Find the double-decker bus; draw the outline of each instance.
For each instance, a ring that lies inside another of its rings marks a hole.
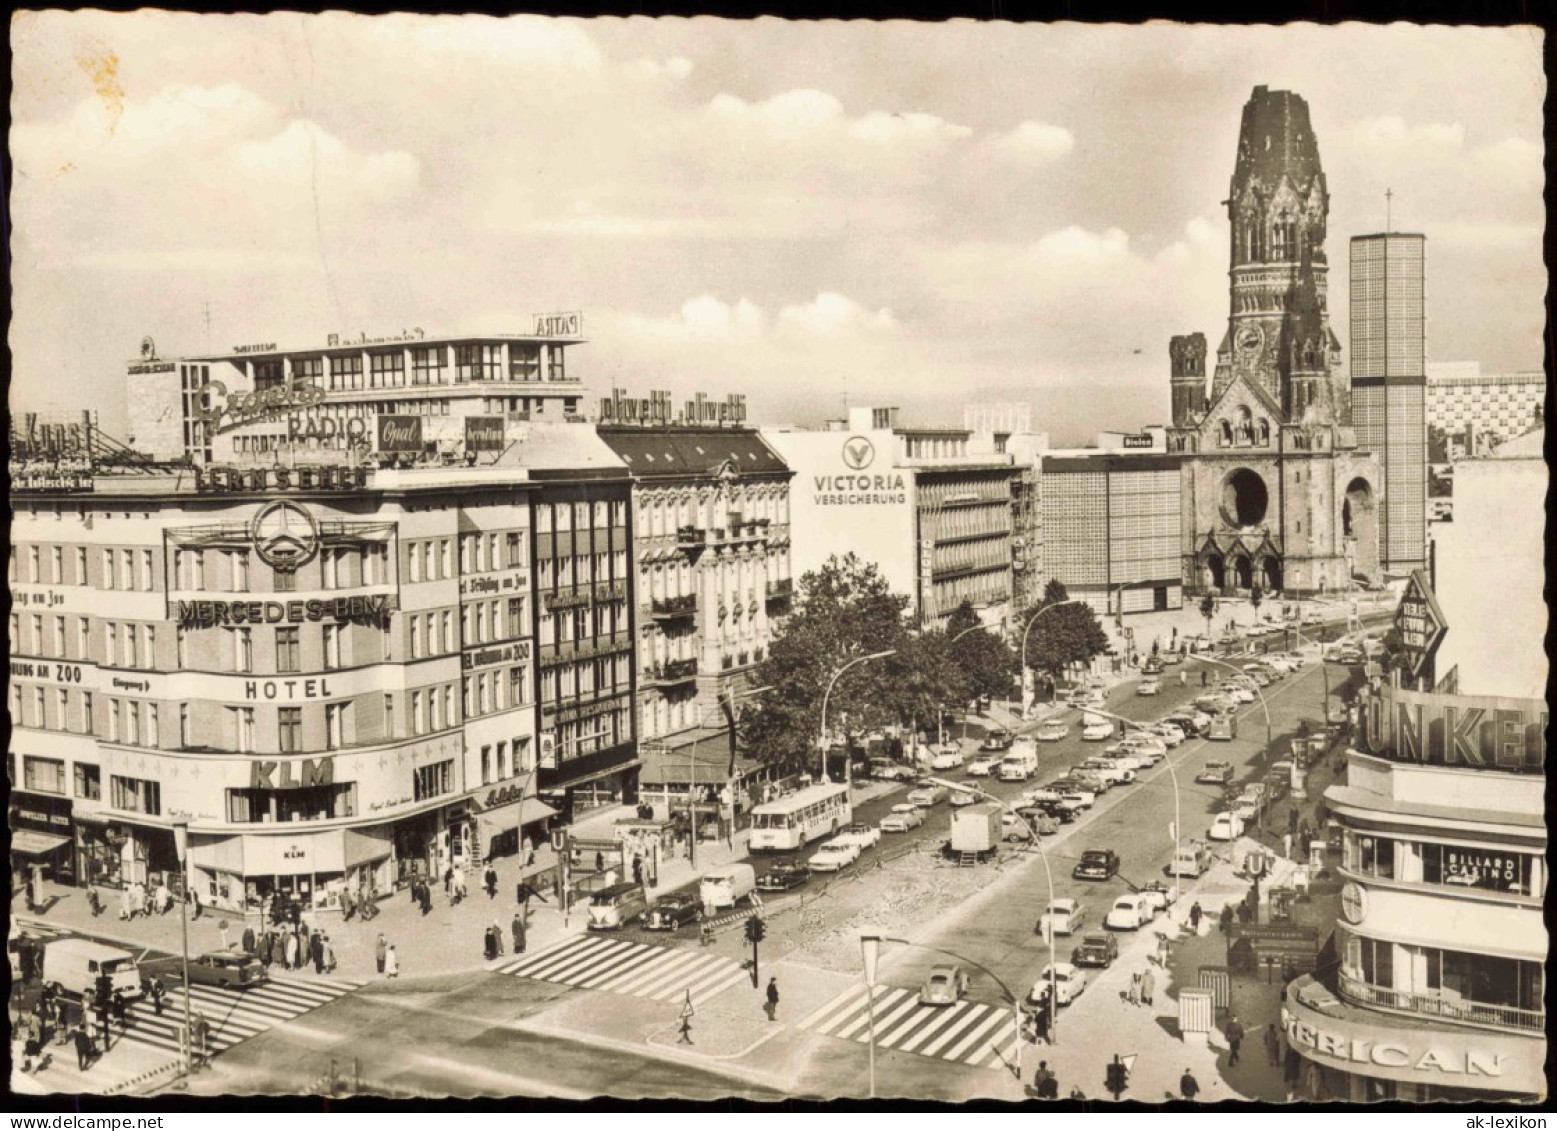
[[[849,796],[849,785],[842,783],[824,783],[806,787],[784,798],[758,806],[753,811],[749,847],[751,851],[797,849],[816,839],[829,835],[852,821],[852,807]]]

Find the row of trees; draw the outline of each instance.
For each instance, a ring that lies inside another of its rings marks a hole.
[[[877,567],[850,554],[800,578],[793,610],[773,640],[754,680],[766,689],[740,720],[740,745],[754,757],[789,772],[815,765],[825,696],[829,737],[835,741],[893,726],[915,731],[935,725],[943,709],[960,709],[979,697],[1011,697],[1021,661],[1011,643],[983,627],[971,606],[965,603],[952,614],[945,629],[912,630],[907,619],[908,597],[893,592]],[[1085,662],[1107,648],[1107,639],[1089,608],[1068,605],[1044,616],[1029,640],[1028,659],[1032,666],[1055,677],[1071,664]],[[1067,601],[1063,586],[1050,582],[1043,605]],[[852,660],[887,650],[893,654],[837,674]],[[1016,622],[1017,632],[1036,609],[1025,611]]]

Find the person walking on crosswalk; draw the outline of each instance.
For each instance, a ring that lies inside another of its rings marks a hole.
[[[78,1057],[78,1071],[86,1072],[92,1063],[94,1049],[93,1043],[84,1026],[78,1025],[71,1034]]]
[[[399,973],[398,964],[398,959],[395,946],[391,944],[387,949],[385,957],[385,974],[387,978],[392,979],[397,978]]]
[[[769,1022],[775,1022],[780,998],[780,994],[776,982],[776,977],[770,977],[766,992],[765,1011]]]

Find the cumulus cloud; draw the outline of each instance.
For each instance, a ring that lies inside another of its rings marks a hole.
[[[998,159],[1017,163],[1044,163],[1063,157],[1072,152],[1075,142],[1073,134],[1068,130],[1059,126],[1029,120],[1021,123],[1011,131],[993,136],[990,140],[990,147]]]
[[[614,319],[628,337],[651,343],[684,342],[696,343],[733,342],[753,343],[766,340],[813,343],[818,339],[863,338],[892,332],[899,327],[890,309],[874,309],[837,292],[823,292],[808,301],[780,306],[774,314],[744,297],[729,303],[709,293],[688,300],[673,314],[663,318],[629,313]]]
[[[1351,132],[1353,143],[1360,147],[1399,146],[1443,150],[1456,150],[1463,146],[1465,139],[1465,127],[1459,123],[1431,123],[1409,124],[1399,116],[1389,115],[1363,119],[1354,125]]]
[[[824,292],[810,302],[783,307],[779,312],[777,321],[781,329],[815,337],[832,338],[860,332],[873,333],[893,330],[897,324],[890,310],[883,308],[873,312],[857,301],[836,293]]]
[[[654,342],[695,340],[706,341],[750,340],[762,336],[768,324],[768,317],[759,307],[744,298],[729,304],[708,293],[685,301],[675,314],[661,319],[632,313],[621,318],[621,324],[630,336]]]
[[[847,140],[871,144],[939,145],[971,135],[972,130],[925,112],[889,113],[874,110],[858,118],[849,118],[842,103],[830,93],[812,89],[795,89],[755,103],[722,92],[708,103],[708,111],[715,120],[743,130],[760,129],[776,138],[788,140],[810,139],[826,141]]]
[[[684,80],[692,74],[694,66],[691,60],[681,56],[676,56],[662,61],[648,58],[638,59],[627,67],[629,73],[638,77],[651,80],[661,80],[679,82]]]

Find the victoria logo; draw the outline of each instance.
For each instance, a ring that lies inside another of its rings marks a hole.
[[[855,436],[846,441],[843,448],[843,459],[848,467],[856,471],[862,471],[869,467],[874,460],[875,452],[873,443],[868,439],[864,437]]]
[[[251,524],[251,540],[260,559],[276,570],[291,572],[310,562],[319,550],[319,528],[312,516],[298,504],[288,501],[278,501],[267,505],[257,513]]]

